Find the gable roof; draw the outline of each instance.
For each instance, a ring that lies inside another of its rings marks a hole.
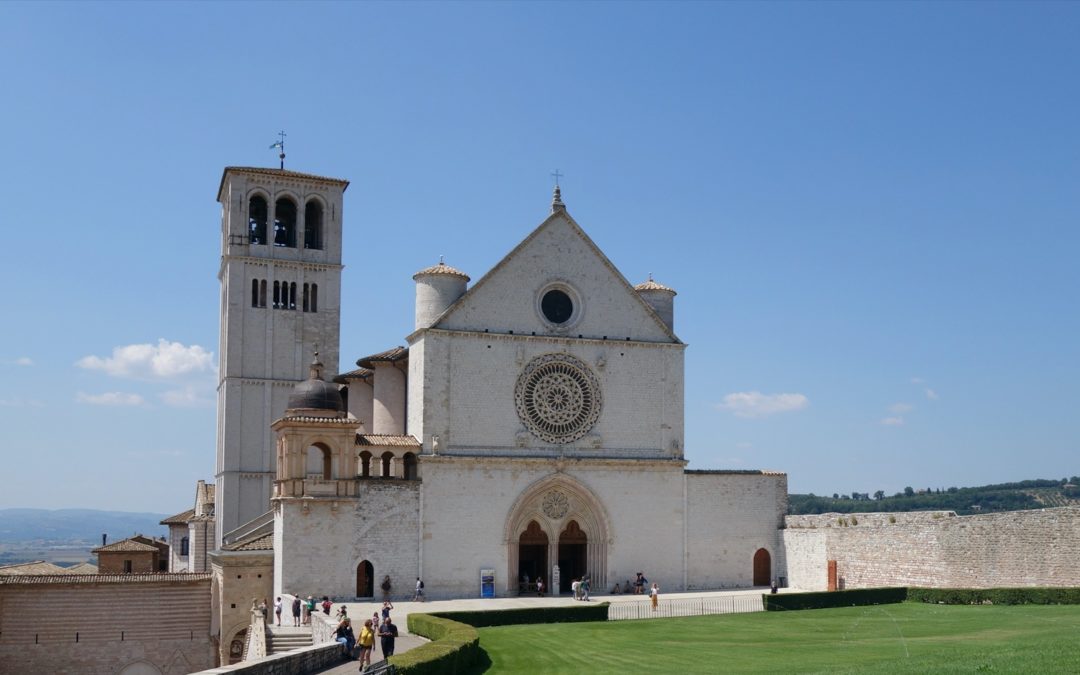
[[[228,173],[243,173],[282,178],[286,178],[315,181],[341,186],[343,191],[348,187],[349,181],[342,179],[267,167],[251,167],[229,166],[224,168],[216,199],[220,201]]]
[[[66,568],[61,567],[52,563],[41,560],[0,566],[0,575],[31,575],[54,574],[63,574],[68,573]]]
[[[160,524],[169,525],[177,525],[186,524],[195,514],[193,509],[187,509],[187,510],[169,517],[160,521]]]
[[[402,346],[398,346],[388,350],[358,359],[356,363],[362,368],[374,368],[374,363],[395,363],[408,357],[408,349]]]
[[[630,296],[634,297],[641,307],[673,343],[682,344],[680,340],[655,311],[638,293],[625,277],[564,208],[553,212],[538,226],[460,297],[432,322],[429,327],[436,328],[459,308],[469,302],[479,289],[483,288],[490,279],[497,277],[501,270],[546,229],[558,222],[564,222],[569,225],[571,231],[578,236],[607,269]]]

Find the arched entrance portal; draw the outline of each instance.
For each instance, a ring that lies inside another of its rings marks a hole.
[[[547,557],[549,542],[547,535],[536,521],[532,519],[519,539],[518,579],[522,581],[527,577],[530,582],[535,583],[537,577],[546,577],[548,573]]]
[[[357,597],[367,598],[374,597],[374,576],[372,563],[366,560],[359,563],[356,573],[356,593]]]
[[[763,548],[757,550],[754,555],[753,562],[753,586],[767,586],[771,584],[771,558],[769,552]]]
[[[587,564],[587,550],[588,538],[575,520],[571,520],[560,535],[558,550],[558,562],[561,574],[560,585],[560,592],[570,592],[574,579],[579,579],[588,573]]]
[[[544,579],[546,587],[556,594],[569,591],[573,579],[589,574],[595,589],[604,588],[607,582],[607,554],[610,543],[609,520],[601,502],[587,486],[566,473],[554,473],[537,481],[524,490],[508,513],[504,533],[504,541],[507,547],[506,593],[517,594],[522,576],[527,573],[532,583],[538,575]],[[554,586],[553,571],[557,565],[560,573],[558,589]]]

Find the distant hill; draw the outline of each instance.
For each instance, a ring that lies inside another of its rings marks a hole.
[[[1080,504],[1080,477],[1074,476],[1067,479],[1052,480],[1040,479],[975,487],[923,488],[919,489],[908,487],[902,492],[887,497],[881,490],[872,494],[855,492],[843,495],[821,496],[810,494],[789,494],[789,514],[892,512],[939,510],[954,511],[960,515],[1042,508]]]
[[[0,542],[11,543],[41,540],[70,542],[83,541],[100,545],[102,533],[107,534],[110,543],[139,533],[149,536],[161,536],[166,534],[166,528],[158,523],[171,514],[164,514],[76,509],[65,509],[57,510],[12,508],[0,510]]]

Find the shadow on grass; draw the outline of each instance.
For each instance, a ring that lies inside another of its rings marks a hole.
[[[472,668],[467,671],[465,675],[479,675],[488,672],[493,666],[492,662],[486,651],[480,648],[476,662]]]

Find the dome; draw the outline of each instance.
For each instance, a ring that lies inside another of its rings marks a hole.
[[[295,409],[320,410],[340,412],[344,412],[344,403],[338,387],[323,380],[321,376],[322,363],[318,361],[317,352],[315,360],[311,365],[309,379],[295,385],[288,401],[287,408],[291,410]]]
[[[461,278],[467,282],[471,279],[467,274],[446,264],[442,260],[437,264],[419,271],[413,277],[414,280],[421,276],[434,275],[440,275],[453,276]]]
[[[670,293],[675,296],[676,292],[673,289],[664,285],[654,281],[650,274],[647,281],[634,286],[634,291],[661,291]]]

